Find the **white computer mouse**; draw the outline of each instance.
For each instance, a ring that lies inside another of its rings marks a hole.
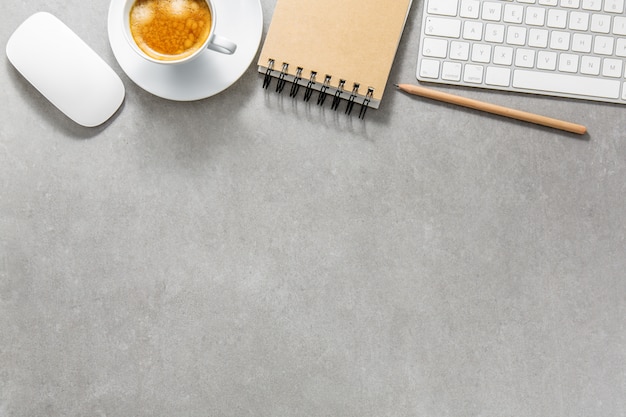
[[[115,72],[92,49],[58,18],[47,12],[38,12],[31,16],[20,25],[11,36],[6,47],[6,53],[9,60],[20,73],[55,106],[76,123],[88,127],[99,126],[108,120],[118,109],[124,100],[125,90],[122,82]]]

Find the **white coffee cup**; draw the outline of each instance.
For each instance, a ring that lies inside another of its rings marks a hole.
[[[171,65],[184,63],[192,60],[204,52],[207,48],[223,54],[232,54],[236,51],[237,45],[230,40],[215,33],[216,21],[216,10],[212,0],[195,0],[207,4],[211,19],[210,29],[206,38],[201,44],[196,43],[191,49],[182,54],[167,54],[150,51],[151,55],[140,47],[135,39],[131,30],[131,11],[136,2],[141,0],[126,0],[123,10],[123,30],[128,43],[137,54],[148,61],[160,64]],[[160,4],[164,3],[171,8],[195,1],[193,0],[149,0]]]

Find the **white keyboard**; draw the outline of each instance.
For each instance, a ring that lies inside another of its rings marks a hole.
[[[420,81],[450,84],[591,100],[613,103],[626,104],[626,25],[625,0],[425,0],[417,68],[417,77]]]

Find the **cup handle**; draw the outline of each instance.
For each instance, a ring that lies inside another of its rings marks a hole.
[[[212,36],[207,46],[207,48],[220,53],[231,55],[236,51],[237,45],[233,42],[226,38],[222,37],[218,35],[212,35]]]

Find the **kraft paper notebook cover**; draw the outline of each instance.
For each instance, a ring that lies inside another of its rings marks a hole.
[[[278,0],[258,62],[259,72],[266,74],[264,87],[268,86],[272,78],[277,78],[277,92],[283,89],[286,80],[292,83],[291,95],[295,96],[300,86],[306,87],[305,101],[311,97],[313,88],[318,91],[318,105],[328,95],[333,96],[333,108],[337,107],[340,98],[348,101],[348,110],[355,102],[365,107],[378,108],[385,88],[412,1],[408,0]]]

